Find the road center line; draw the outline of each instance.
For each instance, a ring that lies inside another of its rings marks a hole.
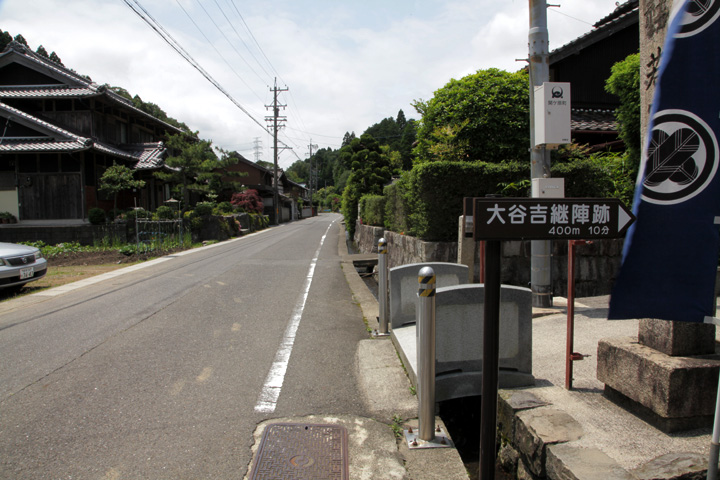
[[[321,250],[330,228],[335,222],[331,222],[321,239],[320,244],[311,263],[305,280],[304,291],[294,309],[280,345],[265,381],[254,410],[260,413],[274,413],[284,381],[296,335],[310,290],[317,261]]]

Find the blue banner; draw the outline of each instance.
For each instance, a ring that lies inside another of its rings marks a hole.
[[[633,204],[633,212],[637,219],[626,237],[622,265],[611,296],[609,318],[649,318],[693,322],[702,322],[713,314],[715,280],[720,249],[720,181],[718,177],[720,121],[720,0],[685,0],[671,21],[660,62],[648,133]]]

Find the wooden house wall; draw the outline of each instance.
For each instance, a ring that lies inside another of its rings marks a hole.
[[[634,28],[626,28],[601,41],[586,47],[576,53],[550,65],[550,82],[571,82],[571,99],[573,108],[614,109],[619,103],[618,97],[606,92],[604,86],[611,73],[611,67],[616,63],[623,60],[629,55],[638,52],[639,40],[639,32],[636,23]]]
[[[60,85],[61,82],[40,72],[17,63],[11,63],[2,67],[2,84],[9,86],[45,85]]]

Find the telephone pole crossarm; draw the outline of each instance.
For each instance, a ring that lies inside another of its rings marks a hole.
[[[273,137],[274,165],[274,197],[275,225],[279,225],[280,221],[281,209],[279,204],[278,173],[278,129],[284,127],[280,123],[287,121],[287,117],[279,116],[280,108],[284,109],[287,105],[282,105],[278,103],[278,93],[290,90],[287,88],[277,88],[277,78],[276,77],[274,86],[271,90],[273,93],[273,103],[265,106],[272,109],[274,115],[266,117],[266,121],[271,122],[271,126]]]

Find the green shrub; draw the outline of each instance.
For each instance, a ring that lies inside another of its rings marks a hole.
[[[569,198],[572,197],[596,197],[600,198],[609,197],[613,195],[614,188],[610,164],[601,157],[591,157],[567,163],[558,163],[551,166],[552,177],[565,179],[565,196]]]
[[[117,250],[122,254],[128,256],[134,255],[137,251],[137,247],[136,244],[127,244]]]
[[[457,226],[458,218],[463,212],[463,198],[468,197],[483,197],[489,194],[499,194],[502,189],[501,184],[516,183],[530,176],[529,163],[514,162],[497,164],[477,162],[431,162],[424,164],[416,165],[406,176],[400,186],[406,215],[407,233],[428,241],[454,241],[457,237]]]
[[[219,213],[222,214],[230,214],[234,212],[234,208],[232,204],[228,201],[224,201],[219,203],[216,208]]]
[[[199,216],[208,216],[212,214],[214,206],[213,202],[200,202],[196,204],[194,210],[195,214]]]
[[[152,218],[152,214],[142,208],[138,208],[130,210],[126,213],[126,218],[128,222],[133,223],[135,222],[136,218],[147,219]]]
[[[417,165],[410,171],[405,173],[396,183],[385,188],[385,227],[393,231],[404,232],[427,241],[455,241],[457,237],[457,219],[463,212],[463,198],[468,197],[483,197],[489,194],[503,194],[507,196],[527,196],[530,174],[530,162],[509,162],[496,164],[479,162],[431,162]],[[551,167],[552,176],[565,178],[565,192],[567,197],[612,197],[621,187],[618,181],[614,181],[613,170],[617,166],[618,159],[600,156],[592,156],[587,158],[556,164]]]
[[[403,179],[407,177],[401,177],[400,179],[389,185],[384,188],[385,205],[384,220],[384,225],[386,229],[397,232],[404,233],[407,228],[406,221],[406,217],[405,204],[403,200],[402,195],[404,184]]]
[[[368,225],[379,226],[384,226],[384,221],[385,199],[382,195],[375,195],[369,194],[361,197],[359,202],[360,216],[364,223]]]
[[[88,219],[92,225],[101,225],[106,223],[106,214],[104,210],[96,207],[97,208],[91,208],[88,213]]]
[[[177,214],[176,210],[175,210],[168,206],[162,205],[157,208],[155,214],[158,219],[165,220],[172,220],[176,218]]]

